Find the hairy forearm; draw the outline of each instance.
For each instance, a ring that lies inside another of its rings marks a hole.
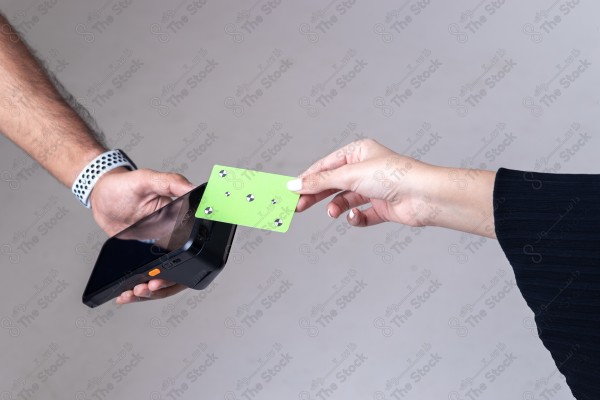
[[[492,171],[473,169],[451,168],[431,166],[424,178],[431,183],[428,187],[427,200],[430,204],[430,209],[434,210],[425,221],[425,225],[438,226],[496,239],[494,221],[493,191],[496,172]]]
[[[0,13],[0,131],[36,160],[62,183],[67,186],[71,185],[82,168],[93,158],[104,151],[104,147],[92,134],[91,128],[66,101],[64,97],[53,84],[51,78],[7,20]]]

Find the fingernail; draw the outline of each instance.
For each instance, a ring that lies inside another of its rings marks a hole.
[[[287,189],[291,191],[298,191],[302,189],[302,180],[298,178],[297,179],[291,180],[287,182]]]
[[[329,209],[327,209],[327,213],[330,218],[334,218],[331,214]]]
[[[349,213],[349,218],[352,219],[355,217],[355,214],[352,208]]]

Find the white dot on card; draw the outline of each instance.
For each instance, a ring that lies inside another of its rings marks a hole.
[[[228,191],[226,191],[225,194],[225,196],[229,197],[231,193]]]
[[[274,225],[278,227],[282,225],[283,223],[283,221],[282,220],[278,218],[278,220],[277,218],[274,222]]]
[[[272,199],[271,202],[272,204],[276,204],[277,202],[277,200],[276,199]]]
[[[219,173],[220,177],[225,177],[227,175],[227,171],[225,170],[221,170]]]
[[[212,207],[206,207],[204,211],[206,215],[212,214],[213,210]]]
[[[250,202],[254,200],[255,198],[253,194],[248,194],[246,197],[247,201]]]

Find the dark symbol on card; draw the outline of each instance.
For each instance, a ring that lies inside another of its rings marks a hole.
[[[226,197],[228,197],[232,194],[228,191],[226,191],[225,194]]]
[[[271,201],[271,205],[272,203],[273,205],[277,203],[277,200],[276,199],[272,199]]]
[[[205,214],[209,215],[213,213],[213,211],[212,207],[206,207],[204,211]]]
[[[283,221],[282,220],[278,218],[279,219],[275,219],[274,224],[274,225],[278,227],[282,225],[283,223]]]
[[[247,201],[250,202],[254,201],[255,197],[253,194],[248,194],[246,197]]]
[[[223,170],[219,171],[220,178],[221,176],[222,178],[226,176],[227,176],[227,172],[226,170]]]

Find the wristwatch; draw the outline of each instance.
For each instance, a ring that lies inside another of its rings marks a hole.
[[[92,191],[96,183],[102,175],[118,167],[124,167],[130,170],[138,169],[131,159],[121,149],[114,149],[101,154],[91,161],[82,171],[72,185],[72,192],[85,207],[91,208],[90,197]]]

